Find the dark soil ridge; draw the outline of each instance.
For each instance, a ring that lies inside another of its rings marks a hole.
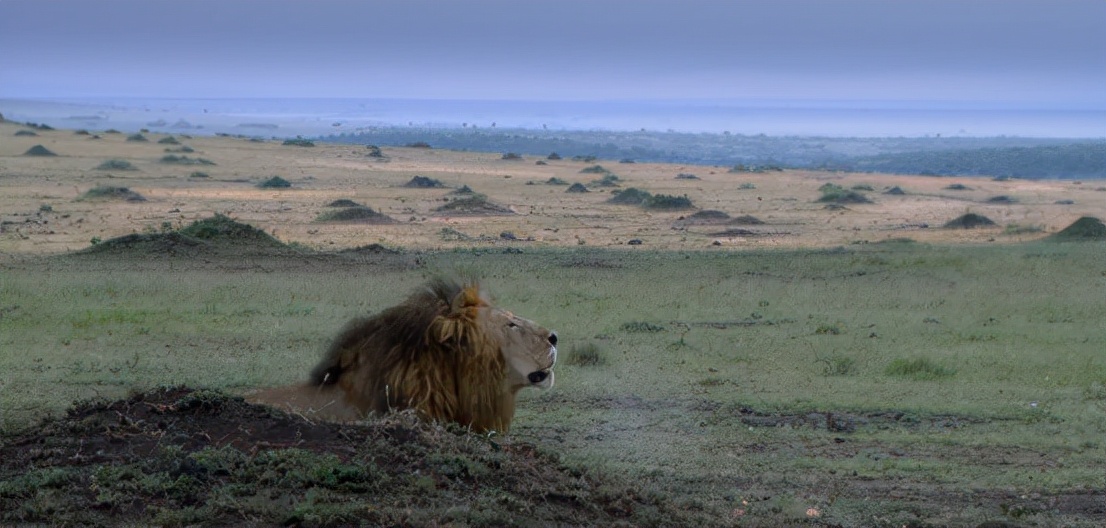
[[[423,423],[410,414],[395,414],[356,424],[317,423],[215,391],[178,387],[157,389],[119,401],[78,403],[64,418],[48,420],[27,431],[4,437],[0,443],[0,523],[39,523],[77,525],[159,524],[209,526],[317,526],[358,524],[406,526],[466,525],[470,526],[699,525],[731,525],[725,517],[679,507],[666,498],[641,492],[628,483],[566,466],[534,445],[470,433],[457,427]]]

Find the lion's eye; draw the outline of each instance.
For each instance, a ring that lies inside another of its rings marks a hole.
[[[519,326],[515,323],[516,322],[511,321],[508,322],[508,327],[511,328],[515,328]]]

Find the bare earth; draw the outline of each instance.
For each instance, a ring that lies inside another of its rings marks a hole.
[[[547,160],[535,157],[504,161],[499,154],[412,148],[382,148],[384,158],[367,157],[369,150],[360,146],[284,146],[280,142],[221,137],[177,137],[181,145],[158,143],[166,135],[146,134],[147,142],[127,141],[127,133],[101,133],[99,140],[67,130],[35,131],[38,136],[16,136],[22,125],[0,123],[0,253],[50,254],[85,248],[91,241],[160,229],[165,221],[175,228],[219,212],[273,234],[279,239],[319,249],[338,249],[374,244],[410,249],[431,249],[505,243],[505,231],[518,240],[539,245],[621,246],[640,238],[641,248],[676,249],[833,246],[906,237],[922,242],[957,243],[1015,242],[1040,237],[1062,229],[1081,216],[1106,217],[1106,183],[955,178],[799,171],[733,174],[723,167],[597,161]],[[669,211],[606,203],[615,190],[634,187],[655,194],[688,196],[696,209]],[[395,223],[319,223],[315,218],[337,199],[350,199],[391,217]],[[433,211],[451,199],[450,192],[465,185],[515,214],[502,215],[439,213]],[[846,204],[837,210],[816,202],[825,183],[872,188],[860,191],[876,203]],[[545,184],[552,178],[587,184],[603,176],[579,172],[598,163],[620,179],[619,187],[592,187],[589,193],[565,193],[567,186]],[[77,200],[96,185],[125,187],[142,195],[147,201]],[[734,218],[748,214],[765,223],[756,225],[720,221],[705,225],[679,221],[698,210],[719,210]],[[989,217],[997,226],[983,229],[939,229],[944,223],[969,212]],[[405,188],[414,175],[441,180],[445,188]],[[215,165],[181,165],[160,162],[167,154],[211,161]],[[287,189],[261,189],[256,184],[277,175],[293,184]],[[106,160],[126,160],[137,170],[95,170]],[[23,155],[37,144],[58,155],[41,157]],[[1003,233],[1010,224],[1034,229],[1011,234]],[[676,179],[679,173],[691,173],[700,179]],[[195,151],[166,153],[183,145]],[[1001,195],[1014,201],[988,203]],[[895,186],[905,194],[884,194]],[[947,189],[957,183],[969,190]],[[190,176],[199,170],[208,177]]]

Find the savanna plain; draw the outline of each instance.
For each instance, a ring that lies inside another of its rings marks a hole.
[[[384,148],[263,139],[59,130],[0,122],[0,525],[62,525],[711,526],[1101,526],[1106,512],[1106,247],[1099,219],[1106,218],[1106,182],[1003,180],[674,165],[452,151],[417,146]],[[299,384],[347,320],[394,306],[433,275],[478,276],[497,304],[559,332],[555,388],[522,392],[510,433],[479,435],[448,424],[426,424],[405,413],[335,424],[244,401],[254,389]]]

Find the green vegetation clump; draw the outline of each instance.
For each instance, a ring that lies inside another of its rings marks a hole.
[[[175,137],[171,136],[167,136],[157,141],[158,144],[164,144],[179,145],[180,143]]]
[[[178,231],[182,235],[202,240],[215,241],[263,241],[269,243],[281,245],[281,243],[265,232],[253,226],[238,222],[225,215],[217,214],[212,217],[196,221]]]
[[[1057,241],[1101,241],[1106,240],[1106,224],[1101,220],[1095,217],[1089,216],[1083,216],[1067,227],[1051,236],[1050,239]]]
[[[336,208],[359,207],[363,207],[363,205],[355,201],[348,199],[338,199],[326,204],[327,207]]]
[[[35,137],[39,135],[35,132],[30,130],[20,130],[16,132],[15,131],[14,136],[19,137]]]
[[[648,209],[663,209],[674,210],[695,208],[688,195],[678,196],[659,194],[653,195],[644,200],[641,205]]]
[[[371,223],[375,224],[384,223],[393,223],[393,219],[366,206],[357,205],[351,206],[337,207],[332,210],[321,213],[315,219],[316,222],[339,222],[362,223]]]
[[[987,199],[986,202],[996,204],[1008,204],[1015,203],[1018,201],[1014,198],[1006,195],[999,195]]]
[[[189,146],[185,145],[180,146],[175,148],[168,148],[164,149],[165,152],[170,153],[191,153],[195,152],[195,149]]]
[[[385,158],[379,146],[374,145],[370,145],[366,145],[366,147],[369,151],[367,155],[368,157],[377,158]]]
[[[622,331],[632,333],[654,333],[666,331],[665,327],[647,322],[641,321],[632,321],[621,324],[620,328]]]
[[[578,183],[574,183],[567,188],[565,192],[570,193],[585,193],[590,192],[584,184]]]
[[[555,152],[551,152],[547,157],[548,160],[561,160],[562,156]]]
[[[129,135],[126,139],[126,141],[131,142],[148,142],[148,139],[144,135],[140,133]]]
[[[994,221],[984,216],[972,213],[967,213],[944,224],[944,228],[963,229],[969,229],[981,227],[987,227],[996,225]]]
[[[471,195],[478,194],[471,188],[466,184],[461,187],[454,190],[447,194],[454,195]]]
[[[922,381],[935,380],[951,377],[956,373],[955,369],[946,367],[926,358],[916,358],[912,359],[897,359],[892,361],[885,369],[885,374],[890,376],[899,377]]]
[[[187,156],[179,156],[172,154],[167,154],[160,159],[160,163],[186,165],[215,165],[215,163],[209,160],[202,158],[191,158]]]
[[[944,188],[944,189],[949,190],[971,190],[971,188],[967,186],[962,184],[957,183],[955,184],[951,184],[945,187]]]
[[[868,197],[854,190],[845,190],[842,186],[831,183],[826,183],[818,189],[823,194],[817,201],[819,203],[844,204],[860,204],[873,203]]]
[[[607,203],[625,205],[641,205],[653,196],[648,192],[631,187],[620,191],[621,192],[614,193],[612,197],[607,200]]]
[[[609,170],[600,165],[594,165],[580,170],[579,172],[585,174],[606,174],[611,172]]]
[[[576,366],[598,366],[606,364],[607,360],[595,343],[588,342],[583,344],[574,344],[568,351],[565,362],[569,365]]]
[[[731,219],[731,216],[723,211],[715,210],[700,210],[687,216],[686,220],[692,221],[713,222],[722,221]]]
[[[141,202],[147,200],[142,195],[125,187],[99,185],[83,193],[78,200],[122,200],[130,202]]]
[[[111,159],[103,162],[96,167],[95,170],[111,170],[128,171],[137,170],[137,168],[130,162],[126,160],[116,159]]]
[[[314,147],[315,145],[313,141],[308,140],[300,137],[288,139],[283,141],[282,145],[287,146],[310,147]]]
[[[424,141],[417,141],[411,142],[404,145],[409,148],[429,149],[432,148],[430,144]]]
[[[543,183],[550,185],[559,185],[557,186],[569,185],[569,182],[560,178],[555,177],[551,177]]]
[[[195,171],[191,173],[190,173],[189,177],[194,178],[208,178],[209,174],[205,172],[199,171]]]
[[[688,173],[678,173],[675,177],[675,179],[680,180],[699,180],[700,178],[694,174]]]
[[[512,152],[507,152],[502,155],[501,160],[510,160],[514,161],[521,160],[524,158],[520,154]]]
[[[276,188],[278,189],[289,188],[293,185],[288,181],[279,176],[273,176],[257,184],[258,188]]]
[[[515,214],[509,208],[492,202],[483,194],[475,194],[475,195],[454,200],[434,209],[435,212],[440,213],[468,215],[504,215]]]
[[[442,188],[446,186],[439,180],[429,177],[416,175],[404,185],[404,187],[411,188]]]
[[[590,183],[589,185],[597,187],[617,187],[621,181],[619,177],[611,173],[607,173],[601,178]]]
[[[41,145],[35,145],[30,148],[24,152],[23,156],[29,156],[46,157],[57,156],[57,154],[51,151],[45,147]]]

